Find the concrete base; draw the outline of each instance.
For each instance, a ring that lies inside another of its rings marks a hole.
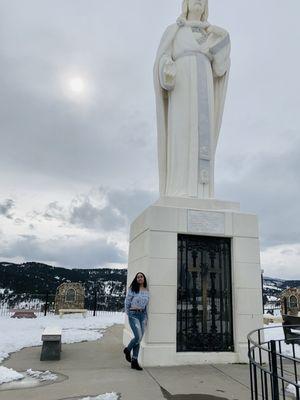
[[[150,300],[148,325],[141,348],[140,360],[144,366],[164,366],[194,364],[248,362],[247,353],[247,335],[250,331],[263,326],[262,311],[261,276],[258,225],[257,216],[240,212],[238,203],[210,200],[170,198],[162,198],[143,212],[131,225],[128,271],[128,285],[139,271],[144,272],[149,280]],[[177,283],[177,237],[179,233],[206,236],[227,237],[232,239],[232,277],[234,340],[234,352],[210,353],[176,353]],[[128,342],[132,333],[126,321],[123,338],[125,346]]]

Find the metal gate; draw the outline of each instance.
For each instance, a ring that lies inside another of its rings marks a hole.
[[[178,235],[178,279],[177,302],[177,352],[184,352],[227,352],[234,351],[233,342],[232,303],[231,258],[231,239],[224,238],[184,235]]]

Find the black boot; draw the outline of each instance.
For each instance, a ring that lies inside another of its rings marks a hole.
[[[127,360],[130,364],[132,360],[131,359],[131,355],[129,349],[126,347],[123,351],[123,352],[125,355],[126,360]]]
[[[132,359],[131,364],[131,368],[139,371],[142,371],[143,369],[138,363],[137,359],[133,358]]]

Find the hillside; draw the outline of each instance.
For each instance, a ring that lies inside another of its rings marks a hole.
[[[119,309],[123,304],[125,292],[127,273],[127,269],[110,269],[106,268],[100,269],[71,269],[59,268],[44,264],[32,262],[21,264],[6,263],[0,262],[0,301],[3,303],[8,303],[10,306],[18,301],[24,301],[35,298],[44,298],[46,293],[54,295],[58,286],[65,282],[80,282],[85,286],[86,302],[86,306],[91,306],[94,300],[95,291],[99,301],[105,302],[106,309]]]
[[[85,286],[86,300],[86,306],[92,308],[94,301],[95,292],[97,292],[98,303],[102,303],[102,308],[114,310],[122,309],[125,295],[127,274],[127,269],[110,269],[106,268],[90,269],[72,269],[60,268],[40,263],[32,262],[21,264],[17,264],[0,262],[0,302],[12,305],[19,301],[25,302],[27,300],[35,298],[45,298],[46,293],[54,295],[58,286],[62,283],[67,282],[80,282]],[[289,287],[300,287],[300,281],[296,280],[286,280],[264,277],[264,299],[265,303],[276,303],[278,300],[282,291]]]

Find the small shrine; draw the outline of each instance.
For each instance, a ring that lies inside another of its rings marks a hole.
[[[288,316],[289,315],[298,316],[300,311],[300,288],[289,288],[282,292],[281,297],[280,295],[281,303],[281,311],[283,315],[287,311]],[[285,303],[286,305],[287,310],[285,311]]]
[[[64,283],[60,285],[57,289],[55,299],[55,314],[59,314],[59,310],[63,309],[72,310],[83,310],[84,308],[85,291],[84,287],[81,283],[77,283],[71,282],[73,283]]]

